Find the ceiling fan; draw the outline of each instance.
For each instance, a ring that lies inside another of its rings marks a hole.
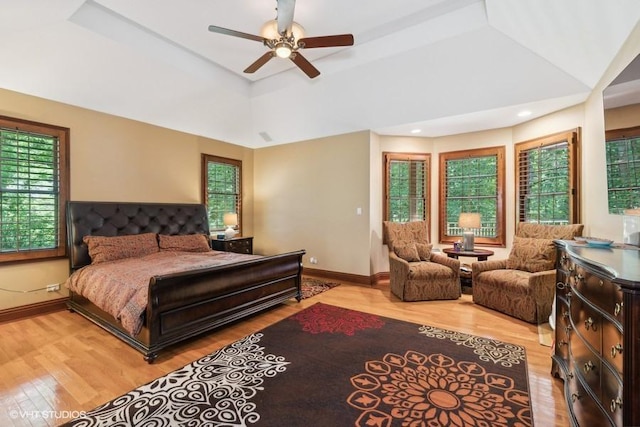
[[[261,42],[270,49],[263,55],[245,69],[244,73],[254,73],[274,57],[288,58],[310,78],[316,78],[320,73],[311,63],[300,54],[299,50],[304,49],[328,47],[350,46],[354,44],[353,34],[346,34],[312,37],[301,37],[302,27],[293,20],[295,0],[277,0],[277,19],[269,22],[263,28],[271,26],[278,29],[270,35],[259,36],[212,25],[208,27],[209,31]]]

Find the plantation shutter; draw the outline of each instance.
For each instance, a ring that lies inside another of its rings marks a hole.
[[[575,198],[577,183],[575,168],[575,150],[577,138],[577,132],[568,132],[550,136],[526,143],[516,144],[516,149],[517,221],[560,225],[578,222]]]
[[[481,213],[481,228],[475,231],[476,236],[482,236],[492,238],[497,237],[497,208],[498,190],[497,179],[498,175],[497,160],[497,155],[487,156],[450,160],[446,164],[446,201],[447,205],[446,212],[448,234],[453,236],[462,235],[463,230],[458,227],[458,221],[460,213]]]
[[[459,239],[463,232],[458,223],[460,213],[479,213],[481,217],[481,227],[473,230],[476,237],[476,243],[493,245],[498,244],[504,244],[504,147],[493,147],[489,148],[445,153],[440,154],[440,234],[440,242],[453,242]]]
[[[385,207],[384,218],[389,221],[401,222],[428,220],[428,188],[429,162],[430,156],[419,154],[384,153],[385,161]]]
[[[68,138],[68,129],[58,128],[27,122],[17,121],[18,127],[7,127],[8,119],[0,118],[0,138],[0,260],[12,260],[61,256],[65,254],[64,215],[64,205],[68,192],[62,182],[61,171],[67,171],[61,166],[66,159],[64,152]],[[61,138],[65,140],[62,145]]]
[[[239,223],[242,217],[241,210],[242,195],[241,192],[241,168],[242,162],[238,160],[230,159],[207,155],[203,155],[203,170],[205,174],[203,181],[204,202],[207,206],[209,218],[210,231],[219,231],[225,228],[223,221],[225,213],[237,213]]]

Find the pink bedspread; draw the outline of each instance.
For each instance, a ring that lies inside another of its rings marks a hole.
[[[258,258],[260,256],[214,251],[202,253],[182,252],[168,252],[164,251],[137,258],[130,258],[86,266],[75,272],[68,278],[65,284],[69,289],[83,296],[100,308],[119,320],[126,331],[135,336],[140,332],[143,322],[143,315],[146,309],[148,297],[148,286],[151,277],[161,275],[217,266],[245,260]]]

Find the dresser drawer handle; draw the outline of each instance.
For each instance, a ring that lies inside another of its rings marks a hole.
[[[597,331],[597,325],[595,325],[593,320],[590,316],[589,318],[585,320],[585,329],[587,330],[591,329],[593,331]]]
[[[577,273],[576,280],[576,281],[580,281],[584,280],[584,276],[583,275],[579,273],[578,275]]]
[[[584,365],[584,371],[585,373],[589,373],[591,371],[595,368],[595,366],[591,361],[587,361]]]
[[[569,317],[570,313],[567,311],[563,311],[562,316],[562,317],[567,318]]]
[[[580,399],[581,396],[577,393],[572,393],[571,397],[572,401],[572,402],[576,402],[576,400]]]
[[[558,342],[558,346],[559,348],[563,346],[568,344],[568,342],[564,340],[561,340]]]
[[[617,399],[613,399],[611,400],[611,404],[610,406],[611,412],[617,412],[615,411],[622,408],[622,398],[620,397],[615,398]]]
[[[618,353],[622,353],[623,349],[623,346],[619,343],[614,346],[611,347],[611,354],[612,358],[615,358]]]
[[[557,282],[556,286],[558,290],[563,290],[567,287],[569,287],[563,282]]]
[[[574,377],[574,375],[572,371],[568,372],[567,376],[569,379],[573,379]]]
[[[616,303],[614,309],[614,315],[617,316],[619,315],[622,309],[622,303]]]
[[[599,280],[599,286],[601,286],[601,288],[604,284],[603,280]]]

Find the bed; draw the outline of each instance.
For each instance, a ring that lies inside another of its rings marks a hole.
[[[299,251],[267,256],[250,256],[238,254],[238,259],[230,259],[231,254],[211,251],[213,255],[227,259],[212,266],[199,266],[194,269],[163,274],[151,275],[143,287],[145,291],[139,330],[133,332],[124,326],[120,320],[79,292],[69,289],[68,309],[85,317],[141,352],[147,362],[152,363],[160,351],[169,346],[274,306],[292,298],[301,299],[302,257],[306,251]],[[209,236],[206,206],[198,204],[134,203],[71,201],[67,203],[67,234],[70,268],[70,281],[78,274],[84,274],[94,268],[86,241],[93,239],[111,240],[99,236],[133,239],[153,233],[159,239],[198,237]]]

